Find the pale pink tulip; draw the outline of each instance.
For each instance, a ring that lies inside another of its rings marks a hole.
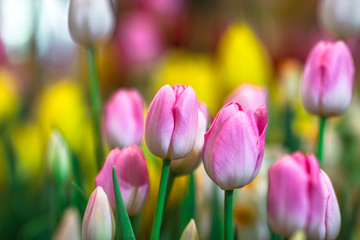
[[[82,239],[86,240],[89,239],[114,239],[115,235],[115,224],[113,214],[109,202],[107,195],[101,187],[97,187],[93,192],[90,197],[87,205],[83,219],[82,228]]]
[[[145,139],[148,149],[155,155],[164,159],[177,159],[185,157],[192,149],[196,141],[198,125],[198,103],[195,91],[193,90],[191,86],[187,87],[183,85],[176,85],[172,87],[165,85],[158,92],[150,104],[145,125]]]
[[[179,175],[183,175],[191,173],[198,166],[201,161],[202,157],[202,152],[204,144],[204,134],[206,133],[209,120],[209,114],[207,106],[203,103],[199,102],[198,115],[198,121],[197,138],[193,148],[189,154],[185,157],[171,162],[170,167],[172,171]]]
[[[109,144],[111,148],[119,147],[120,148],[133,144],[140,144],[142,139],[143,134],[144,122],[144,99],[138,91],[134,89],[120,89],[112,95],[108,101],[105,106],[104,115],[104,129],[105,135]]]
[[[147,166],[145,158],[140,148],[136,145],[130,145],[121,150],[117,148],[112,150],[109,154],[103,167],[95,179],[95,185],[102,187],[108,196],[113,209],[115,212],[115,200],[113,186],[112,173],[113,165],[115,167],[120,189],[122,196],[128,215],[132,216],[140,212],[147,202],[149,195],[149,178]]]
[[[336,239],[337,236],[340,230],[341,222],[341,218],[340,211],[336,195],[332,185],[331,181],[325,172],[321,170],[320,175],[320,181],[322,188],[322,194],[323,206],[321,218],[320,226],[308,227],[306,231],[307,238],[311,240],[325,239],[330,240]]]
[[[346,110],[350,103],[352,98],[353,92],[354,64],[350,50],[345,43],[341,41],[335,42],[327,42],[321,41],[312,50],[306,62],[303,75],[302,88],[302,97],[305,108],[311,113],[326,117],[340,115]]]
[[[269,170],[268,208],[268,218],[271,228],[278,234],[285,237],[289,237],[297,231],[301,230],[319,228],[322,220],[322,213],[325,206],[323,201],[321,180],[320,179],[320,169],[318,161],[313,154],[306,155],[300,152],[296,152],[291,155],[286,155],[279,159]]]
[[[238,87],[237,87],[235,91],[231,93],[229,97],[227,98],[226,103],[233,102],[235,102],[241,105],[246,109],[251,109],[249,110],[255,111],[259,107],[267,104],[267,92],[266,88],[253,85],[249,84],[243,84]]]
[[[268,115],[266,106],[262,106],[254,112],[249,109],[245,110],[242,106],[237,103],[227,103],[220,111],[217,115],[209,130],[205,135],[205,139],[203,157],[204,168],[211,179],[223,190],[230,190],[243,187],[255,179],[260,170],[263,158],[265,137],[268,120]]]

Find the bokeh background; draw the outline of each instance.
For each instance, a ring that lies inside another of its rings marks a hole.
[[[182,0],[114,0],[113,5],[116,16],[116,28],[111,40],[99,46],[96,57],[103,103],[120,87],[136,88],[142,93],[148,105],[159,88],[166,83],[191,85],[195,90],[199,99],[206,103],[213,117],[222,106],[227,96],[240,84],[247,83],[268,87],[269,122],[266,142],[264,166],[258,178],[239,193],[234,206],[234,217],[239,239],[266,239],[270,237],[266,219],[267,167],[282,155],[299,149],[305,152],[314,152],[317,143],[318,119],[304,110],[299,93],[303,62],[316,41],[333,39],[319,25],[317,14],[317,0]],[[96,170],[93,130],[91,126],[88,66],[85,49],[75,44],[69,35],[68,24],[69,0],[0,0],[0,239],[50,239],[62,217],[62,212],[52,212],[56,199],[53,185],[48,176],[47,145],[51,131],[55,128],[61,132],[68,143],[80,178],[69,180],[79,182],[88,197],[93,190]],[[352,104],[343,116],[331,119],[327,125],[324,150],[325,170],[331,178],[339,200],[342,214],[342,228],[339,239],[360,239],[360,122],[360,107],[357,71]],[[223,199],[212,192],[213,184],[200,168],[196,173],[198,226],[201,239],[216,239],[217,233],[212,232],[211,219],[212,206],[208,200],[218,197],[220,206]],[[152,185],[150,200],[141,219],[142,232],[139,237],[145,240],[151,225],[161,164],[150,153],[146,153]],[[187,176],[176,180],[175,185],[177,189],[169,203],[170,214],[176,214],[187,191]],[[355,36],[346,40],[352,52],[357,70],[360,58],[360,38]],[[73,186],[69,183],[67,206],[76,205],[81,213],[85,205],[73,193]],[[181,232],[171,227],[182,222],[170,222],[163,237],[178,236]]]

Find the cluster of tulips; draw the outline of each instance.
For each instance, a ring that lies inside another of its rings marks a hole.
[[[94,123],[98,136],[98,159],[101,169],[95,179],[96,188],[91,195],[87,205],[82,225],[82,239],[111,239],[115,237],[134,240],[135,236],[129,217],[140,213],[149,199],[150,185],[147,162],[139,145],[145,135],[146,146],[152,154],[162,159],[162,170],[151,238],[159,240],[164,209],[173,179],[169,178],[169,173],[174,172],[175,176],[190,174],[202,163],[209,178],[224,191],[224,239],[233,239],[233,190],[249,185],[257,176],[262,166],[268,117],[266,105],[267,92],[264,88],[243,85],[230,96],[213,121],[205,104],[198,100],[195,92],[191,86],[177,85],[173,86],[165,85],[157,93],[150,104],[147,112],[144,128],[144,115],[145,103],[143,98],[136,89],[120,89],[113,94],[106,104],[103,115],[101,113],[101,105],[95,71],[91,75]],[[335,42],[319,42],[310,53],[304,69],[301,92],[305,108],[310,112],[320,117],[320,130],[317,157],[313,153],[305,154],[299,151],[282,157],[271,166],[268,173],[269,183],[267,204],[269,225],[275,234],[284,237],[290,237],[299,230],[304,231],[308,239],[335,239],[339,233],[341,220],[338,202],[330,178],[321,168],[323,164],[322,154],[323,138],[326,118],[342,114],[351,102],[353,88],[354,66],[350,51],[343,41]],[[113,27],[110,14],[105,14],[102,18],[103,25],[93,22],[92,15],[78,9],[84,9],[82,1],[73,0],[71,4],[69,24],[73,38],[89,50],[90,68],[94,70],[93,56],[94,46],[108,37]],[[86,6],[90,13],[111,12],[109,1],[94,1]],[[194,220],[191,221],[182,234],[182,239],[199,239]],[[102,166],[101,133],[102,129],[109,145],[113,147]]]

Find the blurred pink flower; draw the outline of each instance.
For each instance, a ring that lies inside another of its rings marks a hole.
[[[119,147],[120,148],[133,144],[140,144],[142,139],[143,134],[144,122],[144,100],[140,93],[135,89],[119,89],[112,95],[108,101],[105,106],[104,117],[104,129],[105,135],[111,148]]]
[[[108,196],[112,207],[115,212],[115,200],[113,187],[112,174],[113,165],[115,167],[120,189],[127,212],[130,216],[134,215],[140,212],[148,201],[150,185],[147,166],[145,158],[140,148],[136,145],[130,145],[121,150],[117,148],[113,149],[109,154],[103,167],[95,179],[95,185],[102,187]]]
[[[150,63],[158,58],[161,54],[164,48],[164,44],[162,34],[158,27],[156,23],[151,16],[143,12],[133,12],[128,15],[122,18],[120,21],[116,38],[118,43],[121,54],[125,61],[132,65],[137,65],[146,64]]]
[[[255,112],[257,108],[263,105],[266,105],[267,101],[267,91],[265,87],[261,87],[250,84],[242,84],[234,90],[228,97],[225,103],[234,102],[241,104],[245,109],[249,109]]]

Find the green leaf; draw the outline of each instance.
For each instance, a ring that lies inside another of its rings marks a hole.
[[[130,220],[125,207],[121,193],[119,186],[117,177],[115,167],[113,167],[113,175],[112,173],[113,180],[113,184],[115,196],[116,212],[116,239],[136,239],[135,236]]]

